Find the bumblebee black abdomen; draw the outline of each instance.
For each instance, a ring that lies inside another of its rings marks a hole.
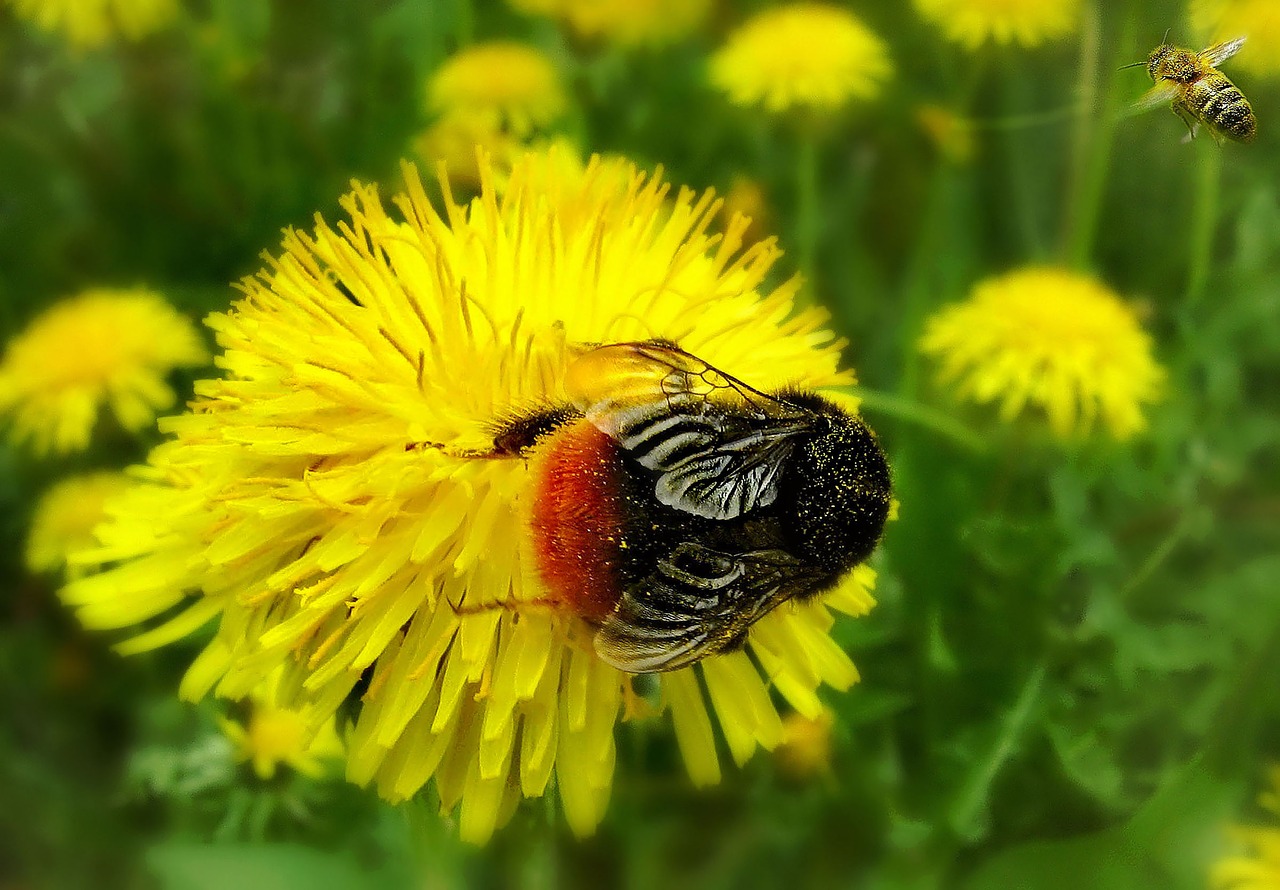
[[[1249,103],[1240,90],[1221,72],[1213,71],[1190,85],[1183,101],[1188,110],[1199,119],[1220,133],[1240,142],[1251,142],[1256,136],[1257,128],[1256,119]]]
[[[861,420],[831,407],[826,415],[831,428],[798,449],[785,478],[787,524],[793,552],[837,578],[869,557],[879,541],[890,510],[891,482],[888,462],[873,433]]]

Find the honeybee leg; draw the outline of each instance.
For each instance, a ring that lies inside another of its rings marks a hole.
[[[1192,140],[1196,137],[1197,129],[1197,125],[1180,107],[1175,104],[1173,110],[1188,129],[1188,134],[1183,141],[1188,142]]]

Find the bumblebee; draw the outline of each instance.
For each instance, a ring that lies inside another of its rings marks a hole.
[[[579,615],[593,630],[594,649],[605,662],[630,673],[670,671],[742,645],[752,624],[789,600],[808,601],[828,590],[875,549],[890,509],[890,470],[874,433],[857,417],[816,393],[793,388],[765,394],[720,371],[666,340],[600,345],[572,361],[565,381],[570,403],[506,421],[494,436],[495,452],[528,458],[533,481],[528,523],[534,561],[550,601]]]
[[[1198,53],[1163,42],[1149,56],[1145,63],[1140,62],[1128,67],[1144,65],[1155,84],[1135,105],[1135,110],[1145,111],[1167,102],[1188,127],[1190,138],[1194,138],[1198,126],[1202,123],[1219,142],[1223,137],[1244,143],[1253,142],[1257,133],[1257,122],[1249,102],[1227,76],[1218,71],[1216,67],[1237,53],[1245,42],[1244,36],[1212,46]]]

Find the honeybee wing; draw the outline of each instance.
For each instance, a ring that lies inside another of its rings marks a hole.
[[[1216,44],[1203,50],[1197,54],[1198,59],[1212,67],[1216,67],[1239,52],[1246,41],[1246,37],[1242,36],[1229,41]]]
[[[579,357],[570,367],[565,382],[571,399],[588,420],[643,466],[658,473],[654,494],[662,504],[708,519],[729,520],[776,500],[780,473],[799,436],[815,429],[816,414],[766,395],[662,340],[600,346]]]
[[[711,654],[739,645],[752,623],[808,585],[806,577],[814,571],[782,550],[760,550],[737,553],[722,552],[688,540],[677,545],[667,557],[659,560],[657,571],[625,588],[617,606],[594,635],[594,648],[603,661],[631,674],[677,670]]]
[[[1180,95],[1184,86],[1178,82],[1169,80],[1160,80],[1132,105],[1131,109],[1133,113],[1143,112],[1171,102]]]

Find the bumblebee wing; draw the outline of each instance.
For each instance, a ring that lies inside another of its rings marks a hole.
[[[654,492],[661,503],[694,515],[717,520],[730,520],[776,499],[780,474],[800,435],[815,429],[816,413],[775,399],[716,369],[671,344],[653,341],[602,346],[586,353],[571,364],[566,383],[571,398],[588,420],[618,443],[625,452],[643,466],[659,473]]]
[[[597,631],[593,643],[598,656],[616,668],[633,674],[676,670],[737,644],[756,620],[806,587],[811,572],[794,557],[777,549],[728,554],[693,542],[681,542],[667,558],[661,559],[655,572],[625,589],[616,607]]]
[[[1212,67],[1216,67],[1239,52],[1246,41],[1246,37],[1242,36],[1229,41],[1216,44],[1201,51],[1198,55],[1198,59]]]
[[[1158,82],[1131,106],[1132,113],[1144,112],[1169,103],[1178,97],[1181,93],[1182,85],[1175,81],[1163,80]]]

